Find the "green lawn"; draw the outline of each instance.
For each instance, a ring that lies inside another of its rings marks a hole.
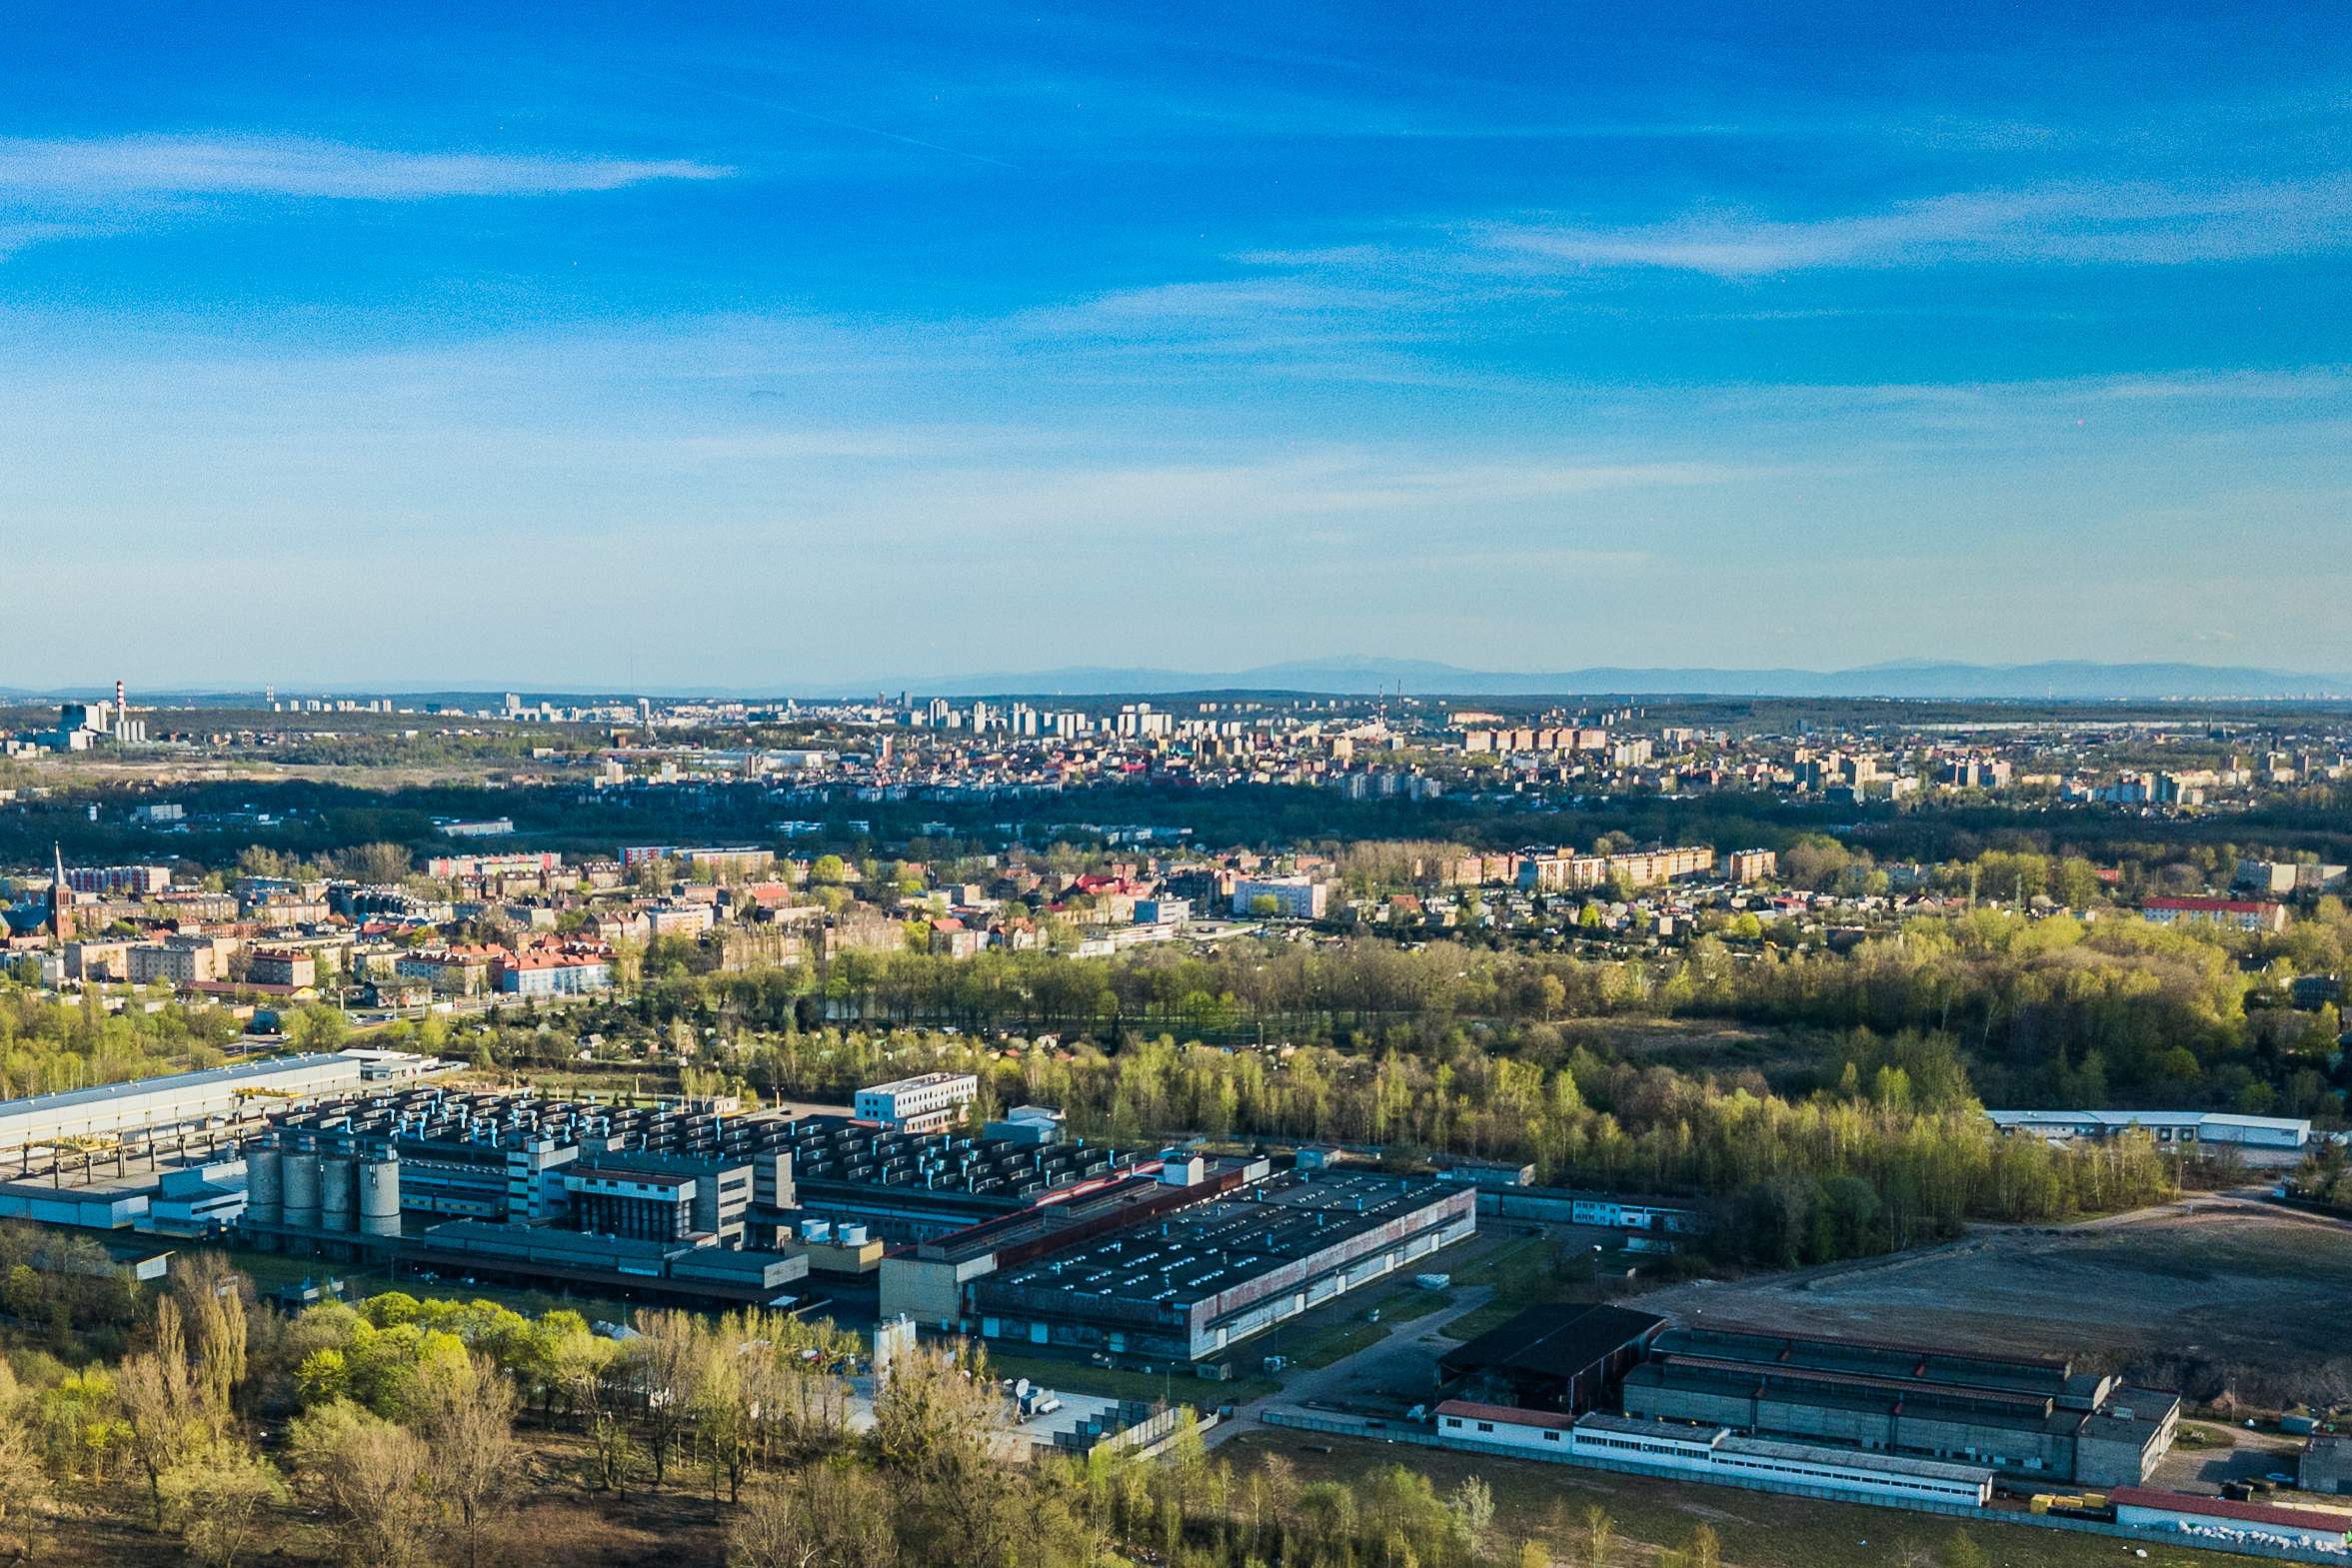
[[[1559,1278],[1555,1270],[1556,1246],[1542,1237],[1516,1237],[1453,1275],[1453,1289],[1490,1286],[1495,1294],[1489,1303],[1457,1320],[1445,1330],[1450,1337],[1464,1341],[1492,1329],[1531,1305],[1568,1298],[1571,1292],[1569,1284]]]
[[[1208,1408],[1227,1403],[1241,1403],[1279,1391],[1277,1380],[1259,1375],[1238,1376],[1226,1381],[1202,1379],[1181,1368],[1172,1374],[1105,1368],[1087,1362],[1001,1354],[992,1346],[988,1358],[992,1374],[1004,1378],[1024,1377],[1049,1389],[1156,1403],[1167,1397],[1171,1402]]]
[[[1359,1315],[1355,1320],[1330,1323],[1315,1332],[1287,1335],[1283,1352],[1294,1366],[1305,1369],[1320,1369],[1385,1338],[1391,1325],[1385,1314],[1380,1322],[1372,1323]]]

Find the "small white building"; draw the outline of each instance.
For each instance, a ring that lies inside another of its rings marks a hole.
[[[854,1098],[855,1116],[912,1131],[934,1130],[962,1119],[965,1108],[977,1098],[980,1084],[975,1074],[936,1072],[859,1089]]]

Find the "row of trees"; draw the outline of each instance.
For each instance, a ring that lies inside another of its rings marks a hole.
[[[822,970],[808,964],[708,976],[656,971],[631,1006],[641,1024],[679,1016],[767,1031],[806,1028],[825,1018],[1103,1036],[1164,1029],[1221,1041],[1276,1039],[1361,1043],[1407,1021],[1425,1038],[1460,1022],[1501,1028],[1582,1016],[1722,1018],[1797,1027],[1942,1030],[1962,1040],[1986,1090],[2016,1103],[2074,1103],[2128,1094],[2306,1114],[2322,1108],[2337,1017],[2282,1007],[2293,974],[2352,967],[2352,918],[2332,904],[2279,938],[2111,918],[2093,924],[1980,909],[1955,919],[1920,919],[1840,953],[1702,936],[1676,951],[1610,960],[1435,942],[1414,950],[1371,939],[1316,944],[1233,942],[1210,954],[1151,948],[1104,960],[997,951],[962,961],[915,952],[844,953]]]
[[[132,1005],[110,1011],[97,991],[88,991],[75,1003],[43,998],[27,985],[0,984],[0,1098],[61,1091],[220,1063],[225,1047],[236,1039],[242,1025],[229,1009],[205,1004],[162,1003],[153,1010]]]
[[[1947,1035],[1850,1033],[1828,1047],[1824,1088],[1797,1098],[1773,1092],[1754,1071],[1707,1076],[1621,1060],[1550,1035],[1550,1048],[1503,1054],[1457,1038],[1438,1051],[1347,1052],[1320,1046],[1237,1051],[1153,1038],[1114,1051],[1023,1042],[1010,1048],[927,1031],[822,1032],[740,1037],[734,1066],[761,1090],[784,1096],[837,1097],[853,1084],[925,1070],[976,1071],[983,1079],[982,1114],[1025,1101],[1061,1106],[1081,1133],[1128,1144],[1187,1132],[1237,1140],[1334,1141],[1380,1146],[1399,1156],[1446,1152],[1529,1162],[1545,1183],[1709,1195],[1722,1206],[1718,1238],[1760,1260],[1791,1263],[1878,1252],[1953,1234],[1965,1219],[2045,1220],[2148,1203],[2171,1192],[2171,1170],[2144,1139],[2065,1149],[1999,1135],[1982,1112],[1955,1044]]]

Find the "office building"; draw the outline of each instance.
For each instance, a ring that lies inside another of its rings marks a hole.
[[[936,1131],[961,1122],[980,1089],[977,1076],[972,1074],[937,1072],[859,1089],[854,1098],[854,1112],[861,1119],[878,1122],[897,1130],[913,1132]]]

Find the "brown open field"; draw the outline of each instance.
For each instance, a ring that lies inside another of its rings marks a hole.
[[[1985,1229],[1948,1244],[1874,1259],[1742,1281],[1693,1282],[1647,1293],[1631,1303],[1694,1321],[2075,1358],[2206,1401],[2231,1399],[2262,1406],[2352,1398],[2352,1227],[2235,1196],[2211,1195],[2071,1226]]]
[[[1610,1017],[1566,1020],[1558,1025],[1565,1040],[1622,1056],[1642,1066],[1657,1065],[1728,1073],[1751,1069],[1769,1076],[1787,1069],[1811,1066],[1818,1058],[1817,1036],[1807,1031],[1713,1019]]]

